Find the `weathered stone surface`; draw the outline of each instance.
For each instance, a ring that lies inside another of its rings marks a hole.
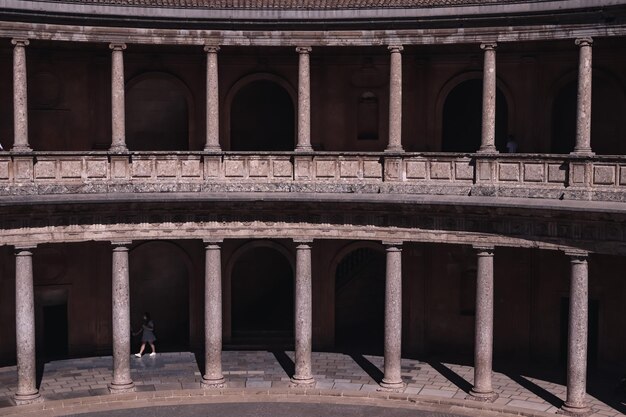
[[[427,161],[407,161],[406,166],[406,175],[407,179],[426,179],[427,175]]]
[[[544,164],[538,163],[524,163],[524,181],[529,182],[542,182],[546,181],[545,174]]]
[[[35,179],[54,179],[56,176],[56,161],[52,160],[42,160],[37,162],[34,166],[34,175]]]
[[[173,178],[177,177],[178,173],[179,160],[156,160],[156,177],[169,178]]]
[[[562,164],[554,164],[550,163],[548,166],[548,182],[553,183],[563,183],[566,178],[566,167]]]
[[[340,178],[356,178],[360,177],[359,160],[339,160],[339,168]]]
[[[498,177],[499,181],[512,181],[516,182],[520,180],[520,167],[518,163],[500,163],[499,166],[499,175]]]
[[[451,179],[451,173],[452,167],[450,162],[430,162],[430,179]]]
[[[615,172],[616,166],[608,166],[598,165],[593,167],[593,183],[599,185],[611,185],[615,184],[616,173]]]

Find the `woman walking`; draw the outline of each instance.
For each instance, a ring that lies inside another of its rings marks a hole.
[[[145,312],[143,318],[142,328],[137,332],[133,334],[136,335],[142,333],[141,343],[142,342],[140,350],[135,356],[141,358],[143,353],[145,349],[146,343],[150,344],[152,351],[149,356],[156,356],[156,351],[154,343],[156,339],[154,332],[154,324],[148,312]]]

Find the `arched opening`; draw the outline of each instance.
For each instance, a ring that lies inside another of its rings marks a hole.
[[[335,276],[335,343],[337,349],[372,354],[382,354],[384,342],[384,305],[385,283],[386,260],[384,251],[369,247],[360,247],[346,254],[337,265]]]
[[[137,151],[164,151],[189,150],[190,124],[190,105],[189,94],[186,87],[180,80],[166,73],[147,73],[129,82],[126,95],[126,142],[129,149]]]
[[[463,81],[453,88],[447,96],[443,107],[442,128],[442,151],[447,152],[475,152],[480,148],[482,131],[482,95],[483,83],[482,79],[469,79]],[[497,150],[501,152],[506,152],[506,146],[508,131],[508,107],[506,98],[501,89],[497,87],[496,96],[496,113],[495,142]]]
[[[593,151],[598,154],[622,154],[624,150],[620,142],[623,127],[624,103],[625,99],[622,89],[605,77],[593,77],[592,83],[591,140],[591,146]],[[566,154],[572,152],[575,146],[577,107],[577,80],[572,80],[560,88],[553,102],[551,127],[552,131],[550,152],[558,154]]]
[[[189,348],[189,283],[191,271],[190,261],[186,252],[174,243],[162,241],[150,241],[133,248],[130,254],[130,286],[131,326],[136,332],[140,327],[144,312],[150,312],[155,325],[155,333],[157,337],[157,350],[177,350]],[[133,349],[137,349],[140,339],[133,342]]]
[[[292,151],[295,146],[295,116],[293,101],[288,91],[280,85],[272,80],[266,79],[258,79],[250,82],[237,91],[232,101],[230,116],[230,148],[234,151]]]
[[[233,265],[231,276],[231,289],[232,339],[235,344],[292,344],[294,321],[294,274],[292,266],[288,258],[272,244],[269,243],[251,246],[238,256]]]

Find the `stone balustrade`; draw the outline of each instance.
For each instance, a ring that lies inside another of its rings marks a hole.
[[[0,191],[1,195],[65,193],[180,191],[201,191],[207,187],[224,190],[267,191],[363,192],[453,195],[467,195],[608,201],[626,201],[626,157],[584,157],[553,155],[490,155],[403,153],[333,153],[329,152],[303,153],[282,152],[272,153],[232,153],[207,154],[200,152],[160,153],[156,152],[134,152],[126,154],[112,154],[105,152],[72,153],[68,152],[36,152],[27,154],[7,153],[0,156]]]

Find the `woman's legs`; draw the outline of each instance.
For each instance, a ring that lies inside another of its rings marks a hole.
[[[138,353],[134,356],[141,357],[142,353],[144,352],[146,343],[144,341],[141,345],[139,353]]]
[[[149,342],[152,350],[152,353],[150,354],[156,354],[156,350],[155,345],[153,342]]]

